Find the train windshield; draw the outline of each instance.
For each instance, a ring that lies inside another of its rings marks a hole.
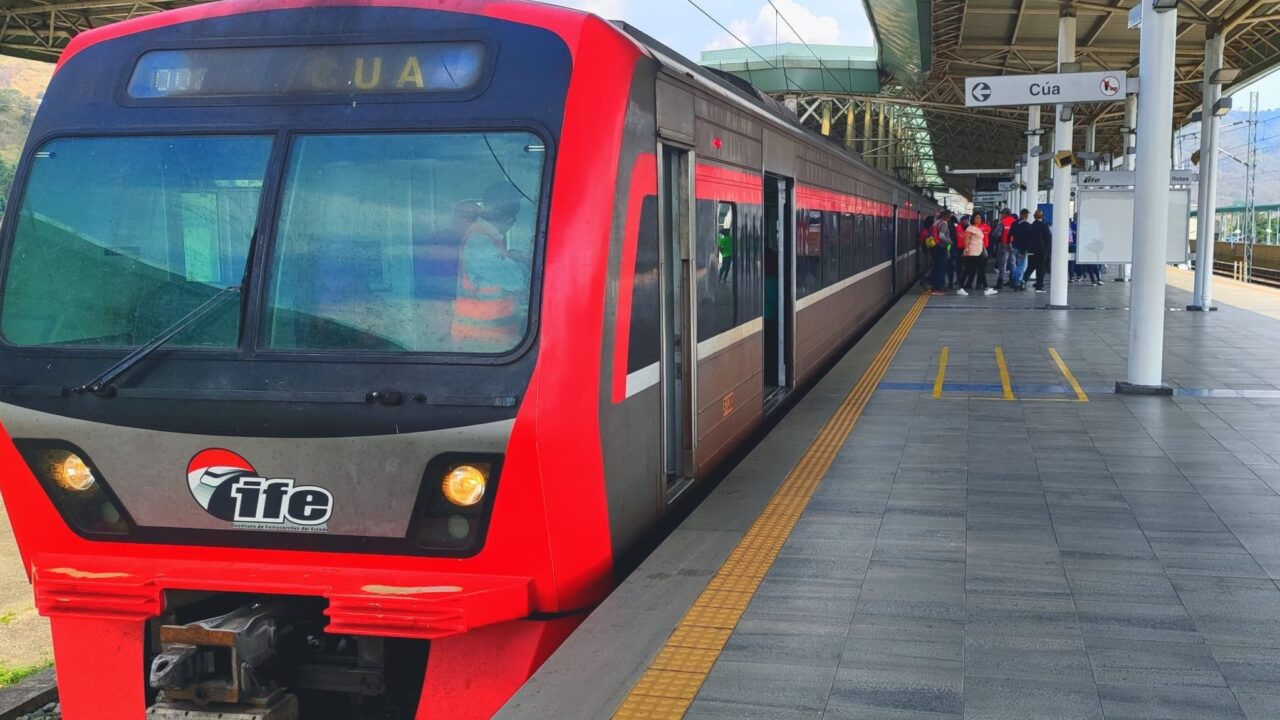
[[[271,242],[260,239],[259,250],[267,254],[259,348],[287,351],[365,351],[445,353],[504,353],[517,347],[527,333],[534,249],[544,154],[541,140],[524,132],[295,135],[289,140]],[[15,345],[137,347],[218,293],[242,282],[261,206],[274,138],[253,136],[75,138],[52,140],[37,151],[17,216],[0,311],[0,334]],[[175,337],[170,346],[232,348],[247,342],[240,325],[246,309],[231,303]]]

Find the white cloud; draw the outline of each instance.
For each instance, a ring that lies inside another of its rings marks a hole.
[[[626,0],[549,0],[555,4],[596,14],[606,19],[623,19],[625,10]]]
[[[777,11],[767,1],[759,10],[754,20],[740,19],[729,22],[729,29],[741,40],[752,46],[772,44],[776,42],[798,42],[802,40],[812,45],[841,44],[841,33],[839,23],[835,17],[815,14],[796,0],[774,0]],[[725,32],[708,45],[707,49],[711,50],[741,47],[739,41]]]

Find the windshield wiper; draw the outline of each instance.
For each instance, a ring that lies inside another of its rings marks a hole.
[[[115,381],[181,332],[209,315],[231,297],[239,297],[242,293],[242,286],[231,286],[220,291],[183,317],[156,335],[150,340],[127,355],[88,383],[72,388],[74,393],[83,393],[87,392],[104,397],[113,397],[116,392]]]

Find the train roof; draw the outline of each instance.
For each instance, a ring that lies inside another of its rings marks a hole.
[[[614,25],[647,50],[654,59],[668,68],[692,79],[705,87],[709,85],[723,96],[728,95],[751,106],[756,111],[802,135],[807,139],[883,178],[900,189],[920,197],[926,197],[919,191],[907,185],[897,178],[873,168],[858,154],[849,150],[833,138],[822,135],[802,124],[797,115],[775,99],[763,93],[740,77],[695,63],[632,25],[621,21],[614,21]]]

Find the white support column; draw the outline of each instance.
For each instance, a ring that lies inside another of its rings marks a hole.
[[[1136,169],[1136,153],[1137,135],[1136,130],[1138,119],[1138,96],[1134,94],[1127,94],[1125,100],[1125,124],[1129,131],[1125,135],[1125,169],[1132,171]]]
[[[872,117],[872,103],[866,100],[864,103],[863,128],[863,146],[862,155],[864,160],[870,164],[870,156],[873,146]]]
[[[1223,66],[1224,32],[1219,29],[1208,28],[1213,34],[1206,42],[1200,136],[1199,194],[1197,216],[1197,241],[1195,271],[1195,283],[1192,303],[1187,309],[1207,311],[1212,310],[1212,273],[1216,232],[1216,183],[1219,130],[1220,123],[1214,112],[1214,106],[1221,96],[1221,85],[1210,82],[1212,75]]]
[[[1089,153],[1096,153],[1097,120],[1091,122],[1086,126],[1085,135],[1085,151]],[[1096,170],[1100,168],[1100,164],[1097,159],[1086,161],[1085,169],[1090,170]]]
[[[1041,105],[1034,105],[1029,107],[1027,131],[1028,164],[1026,172],[1027,184],[1026,199],[1021,207],[1013,208],[1015,216],[1023,206],[1034,212],[1039,194],[1039,172],[1040,156],[1032,156],[1031,151],[1039,142],[1038,132],[1040,128]]]
[[[884,172],[887,164],[886,160],[888,151],[887,146],[886,123],[886,106],[880,103],[877,108],[878,121],[877,124],[877,159],[875,167],[882,172]]]
[[[1176,9],[1156,11],[1151,0],[1143,0],[1141,14],[1137,164],[1135,177],[1133,275],[1130,303],[1130,325],[1126,383],[1117,385],[1117,391],[1132,391],[1164,394],[1169,390],[1162,385],[1162,363],[1165,316],[1165,263],[1171,163],[1172,123],[1177,14]]]
[[[1053,168],[1053,209],[1052,248],[1050,256],[1052,281],[1050,285],[1049,304],[1051,308],[1066,308],[1068,304],[1068,255],[1071,213],[1070,209],[1071,167],[1060,168],[1054,163]],[[1059,71],[1063,63],[1075,62],[1076,52],[1076,17],[1065,14],[1059,18],[1058,53]],[[1073,120],[1063,120],[1064,105],[1057,104],[1055,114],[1055,145],[1057,152],[1072,150]],[[1065,2],[1063,12],[1075,12]]]

